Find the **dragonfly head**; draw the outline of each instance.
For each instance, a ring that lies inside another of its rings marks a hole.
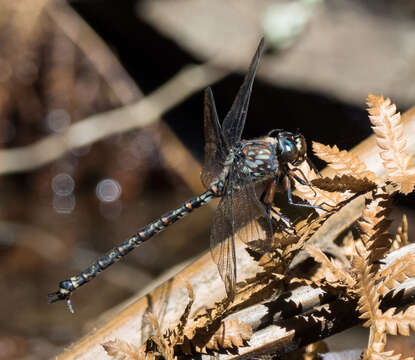
[[[279,157],[282,162],[289,163],[296,166],[302,163],[306,158],[307,147],[305,139],[300,133],[295,134],[290,132],[282,131],[277,133],[277,146]]]

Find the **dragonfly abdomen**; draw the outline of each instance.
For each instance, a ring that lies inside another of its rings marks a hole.
[[[178,220],[185,216],[197,208],[201,207],[218,195],[213,190],[209,190],[199,196],[189,200],[179,207],[164,214],[159,218],[141,229],[135,234],[119,245],[115,247],[99,258],[87,268],[79,274],[59,283],[59,290],[55,293],[50,294],[50,296],[57,296],[49,302],[54,302],[60,300],[68,300],[68,308],[72,310],[69,300],[70,295],[74,290],[88,282],[94,277],[137,247]]]

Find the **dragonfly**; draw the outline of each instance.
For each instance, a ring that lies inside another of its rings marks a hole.
[[[286,191],[289,204],[315,208],[312,204],[295,203],[292,198],[291,185],[293,178],[303,184],[310,185],[297,166],[306,160],[315,169],[308,157],[305,138],[301,134],[275,129],[263,137],[251,140],[241,140],[247,114],[253,83],[264,47],[264,39],[261,40],[243,82],[229,111],[221,124],[218,116],[212,91],[208,87],[204,94],[204,118],[205,156],[201,176],[201,180],[206,190],[203,194],[187,201],[175,209],[168,212],[142,228],[135,234],[99,258],[82,272],[59,283],[59,289],[50,295],[50,303],[65,300],[69,311],[74,312],[70,299],[74,291],[94,278],[101,272],[139,246],[180,219],[216,198],[220,198],[214,217],[210,235],[210,245],[212,257],[223,281],[228,298],[232,300],[235,294],[237,275],[237,266],[235,244],[238,239],[247,244],[255,239],[256,251],[267,252],[272,245],[273,229],[271,219],[272,204],[277,185],[282,185]],[[263,194],[260,201],[255,191],[258,183],[265,184]],[[298,175],[298,171],[302,174],[302,178]]]

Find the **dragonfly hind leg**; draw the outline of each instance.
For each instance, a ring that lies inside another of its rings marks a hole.
[[[261,198],[261,202],[264,204],[269,222],[273,218],[272,213],[278,216],[281,222],[285,225],[284,229],[289,228],[295,231],[295,227],[289,218],[278,211],[273,207],[274,199],[277,188],[277,183],[278,183],[277,179],[271,179],[266,186],[266,188]]]

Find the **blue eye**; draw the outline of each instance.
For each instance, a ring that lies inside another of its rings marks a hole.
[[[287,141],[284,145],[284,150],[288,152],[288,151],[292,151],[293,149],[294,148],[292,143],[288,142]]]
[[[281,157],[283,161],[289,162],[293,162],[297,159],[298,151],[296,146],[294,142],[290,139],[284,138],[280,138],[279,144],[280,152]]]

